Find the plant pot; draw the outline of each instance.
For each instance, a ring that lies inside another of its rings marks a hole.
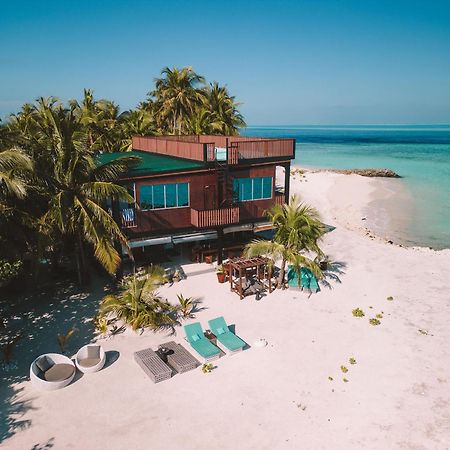
[[[225,283],[226,279],[226,273],[224,272],[219,273],[215,274],[217,275],[218,281],[220,283]]]
[[[213,259],[212,255],[208,255],[204,257],[204,259],[205,263],[210,264],[212,264],[213,260]]]

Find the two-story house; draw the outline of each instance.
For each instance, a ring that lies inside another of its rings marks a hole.
[[[189,136],[133,137],[133,151],[127,155],[138,155],[142,161],[121,177],[120,183],[128,187],[138,206],[121,204],[111,208],[116,219],[126,234],[135,254],[152,251],[151,246],[174,246],[207,244],[213,251],[217,249],[217,258],[221,260],[224,243],[239,239],[239,233],[250,234],[268,227],[264,212],[273,205],[285,203],[289,196],[290,161],[294,158],[295,139],[272,139],[236,136],[202,136]],[[99,156],[100,164],[122,157],[124,153],[110,153]],[[277,174],[283,173],[283,179],[277,181]],[[279,166],[285,169],[276,171]]]

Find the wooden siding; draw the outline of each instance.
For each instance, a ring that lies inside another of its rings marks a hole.
[[[212,162],[216,160],[214,148],[227,148],[227,162],[231,165],[236,165],[240,162],[270,158],[293,158],[295,154],[295,139],[276,139],[236,136],[192,135],[194,136],[164,136],[142,137],[136,136],[132,138],[132,145],[134,150],[138,150],[204,162]]]
[[[211,210],[207,210],[199,211],[191,208],[191,221],[192,225],[199,228],[212,227],[226,225],[235,223],[239,223],[240,217],[239,211],[240,213],[239,207],[231,207],[225,208]]]

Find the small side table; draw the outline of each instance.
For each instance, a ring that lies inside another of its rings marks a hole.
[[[206,330],[204,333],[204,335],[209,341],[215,345],[217,345],[217,339],[216,335],[213,334],[210,330]]]

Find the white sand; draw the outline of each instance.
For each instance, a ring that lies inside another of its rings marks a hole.
[[[203,297],[205,309],[196,316],[206,328],[208,319],[221,315],[236,326],[236,332],[251,345],[260,336],[270,342],[267,348],[252,348],[237,355],[222,357],[211,375],[195,370],[154,385],[132,359],[133,351],[160,344],[173,338],[158,334],[119,336],[103,342],[105,349],[121,352],[119,359],[101,372],[84,376],[63,390],[45,393],[35,391],[29,382],[22,383],[24,399],[30,399],[32,407],[22,418],[32,421],[29,427],[16,433],[2,444],[4,448],[27,449],[50,442],[57,449],[133,449],[361,449],[450,449],[450,296],[449,292],[450,250],[438,252],[416,248],[405,249],[366,235],[361,217],[370,214],[366,208],[375,195],[376,181],[358,176],[318,173],[306,175],[306,181],[293,180],[292,189],[322,211],[324,220],[338,228],[326,236],[322,247],[335,260],[344,263],[341,283],[330,281],[331,286],[312,296],[294,291],[278,291],[256,302],[253,296],[242,301],[228,290],[228,285],[219,285],[213,272],[190,276],[172,287],[163,287],[160,292],[174,302],[177,293]],[[365,318],[353,318],[351,311],[358,306],[366,312]],[[383,312],[380,326],[371,326],[367,320]],[[187,273],[209,268],[203,264],[185,267]],[[178,329],[175,340],[183,343],[182,330]],[[347,363],[350,356],[358,361],[354,366]],[[341,373],[340,365],[348,367],[348,374]]]

